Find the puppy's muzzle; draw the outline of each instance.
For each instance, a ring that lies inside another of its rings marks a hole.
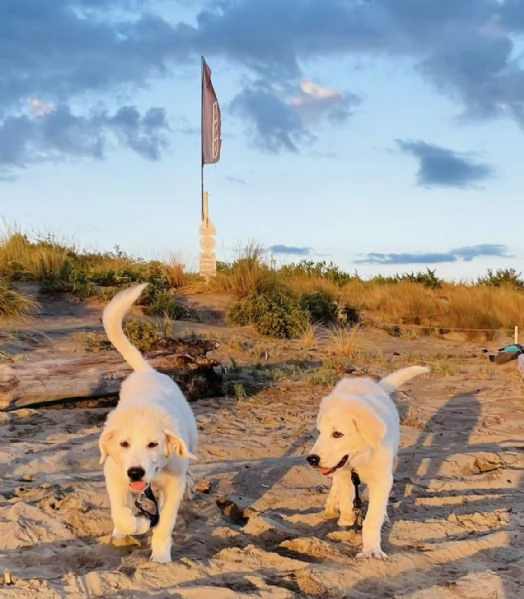
[[[311,454],[306,458],[308,463],[313,467],[318,467],[320,463],[320,456],[319,456],[315,454]]]
[[[132,467],[127,470],[127,474],[130,480],[133,481],[138,482],[136,481],[141,481],[145,475],[145,470],[141,467]]]

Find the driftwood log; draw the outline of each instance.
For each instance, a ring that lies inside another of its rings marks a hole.
[[[32,407],[62,401],[104,397],[117,395],[122,381],[132,370],[115,351],[103,351],[43,361],[0,365],[0,411],[9,411],[25,407]],[[189,400],[194,400],[199,398],[223,395],[222,370],[218,362],[207,357],[207,353],[217,347],[213,341],[197,339],[185,341],[171,339],[163,339],[157,343],[153,351],[146,356],[152,365],[161,372],[168,374],[177,382]]]

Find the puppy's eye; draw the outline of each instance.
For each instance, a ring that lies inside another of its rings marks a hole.
[[[148,442],[147,448],[154,448],[158,446],[158,442],[150,442],[149,444]]]
[[[127,441],[121,441],[120,444],[121,447],[124,448],[128,448],[129,446],[129,442]]]
[[[340,438],[344,436],[343,433],[339,432],[340,431],[336,431],[334,432],[333,432],[332,436],[335,438]]]

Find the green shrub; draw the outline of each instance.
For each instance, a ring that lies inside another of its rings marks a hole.
[[[339,308],[339,320],[344,324],[351,326],[357,325],[361,323],[361,311],[357,307],[346,304]]]
[[[140,304],[145,306],[146,313],[153,316],[158,316],[172,320],[199,320],[198,312],[194,309],[177,302],[173,295],[168,291],[150,284],[145,290],[140,302]]]
[[[279,270],[279,274],[284,277],[307,278],[317,278],[329,281],[337,285],[341,286],[354,279],[359,279],[358,274],[351,275],[343,271],[332,262],[320,261],[315,262],[311,260],[301,260],[303,261],[282,266]]]
[[[159,332],[151,322],[147,321],[142,321],[130,320],[123,325],[123,329],[125,334],[133,345],[141,352],[146,352],[150,351],[155,343],[159,340],[161,336]]]
[[[427,268],[425,272],[421,272],[408,274],[404,274],[398,278],[402,281],[407,281],[421,284],[425,287],[432,289],[441,289],[443,281],[436,276],[436,271],[433,269]]]
[[[480,277],[477,282],[478,285],[496,287],[506,286],[515,288],[516,289],[524,289],[524,282],[521,277],[521,273],[517,273],[515,269],[512,268],[508,269],[499,269],[494,273],[491,269],[487,269],[487,273],[484,277]]]
[[[393,276],[388,276],[378,275],[372,278],[370,282],[382,285],[396,284],[402,282],[410,282],[419,284],[430,289],[440,289],[442,286],[443,280],[437,277],[436,272],[434,269],[427,268],[425,272],[421,271],[417,273],[397,274]]]
[[[142,282],[143,278],[135,270],[123,268],[121,269],[109,269],[105,271],[95,272],[89,276],[90,281],[96,285],[104,287],[124,287],[136,282]]]
[[[231,324],[243,326],[251,323],[259,333],[279,338],[291,338],[296,337],[302,332],[309,322],[309,313],[301,307],[293,298],[281,292],[272,292],[274,293],[254,295],[243,301],[233,305],[228,314],[228,319]]]
[[[313,323],[332,324],[338,322],[338,304],[330,294],[324,291],[314,291],[302,295],[299,299],[299,306],[309,314],[309,320]]]

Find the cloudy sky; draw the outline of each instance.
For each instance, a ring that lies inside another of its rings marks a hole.
[[[332,260],[344,269],[366,276],[435,268],[442,277],[471,279],[491,268],[524,268],[524,0],[99,0],[0,0],[0,217],[27,232],[49,233],[90,250],[108,250],[115,246],[150,259],[176,254],[194,271],[197,267],[200,202],[200,55],[204,55],[213,72],[213,81],[222,109],[222,156],[219,164],[204,167],[211,217],[217,228],[217,258],[229,261],[250,239],[261,243],[279,262],[299,259]]]

